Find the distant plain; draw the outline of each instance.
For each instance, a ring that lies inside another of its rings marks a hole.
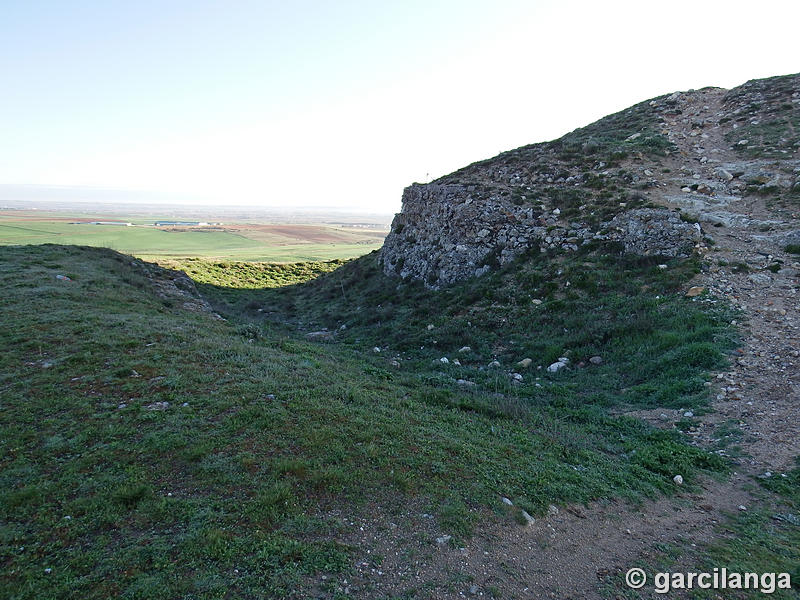
[[[210,216],[199,220],[213,224],[206,226],[155,226],[156,221],[199,221],[194,216],[181,218],[136,214],[22,210],[0,210],[0,245],[35,245],[48,243],[105,247],[148,260],[191,257],[218,260],[257,262],[295,262],[353,258],[370,252],[380,247],[388,230],[388,218],[385,224],[374,218],[348,221],[335,214],[321,223],[318,216],[309,223],[296,222],[298,217],[280,219],[239,218],[232,222]],[[93,221],[130,222],[131,226],[89,224]]]

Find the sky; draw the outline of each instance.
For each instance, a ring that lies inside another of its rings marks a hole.
[[[643,100],[669,92],[708,86],[732,87],[751,79],[800,71],[797,37],[800,1],[627,1],[515,0],[293,1],[203,0],[75,1],[0,0],[0,202],[22,186],[58,197],[59,189],[96,198],[227,205],[347,207],[380,212],[398,212],[403,188],[413,182],[426,182],[470,163],[530,143],[549,140]]]

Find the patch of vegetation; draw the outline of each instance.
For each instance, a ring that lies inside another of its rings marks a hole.
[[[724,101],[728,106],[740,108],[739,126],[726,134],[726,139],[737,152],[751,158],[762,157],[779,157],[789,156],[800,147],[800,107],[792,101],[792,94],[797,91],[798,80],[796,75],[792,75],[752,81],[728,93]]]
[[[795,254],[800,255],[800,244],[790,244],[784,247],[784,251],[791,254]]]
[[[636,152],[652,156],[665,156],[675,148],[658,129],[658,117],[647,101],[608,116],[592,124],[569,133],[556,142],[560,151],[560,156],[567,160],[585,160],[588,156],[611,162],[622,159]]]
[[[573,263],[533,256],[497,274],[438,293],[382,276],[375,254],[306,283],[269,290],[198,284],[232,320],[183,309],[179,297],[168,306],[126,256],[108,250],[57,246],[3,247],[0,280],[6,293],[0,320],[1,458],[0,526],[4,568],[0,578],[0,596],[22,598],[73,597],[304,597],[321,573],[346,573],[351,558],[338,533],[344,525],[328,515],[369,516],[367,500],[390,511],[413,497],[455,535],[468,535],[475,510],[506,496],[541,514],[549,503],[582,502],[611,497],[641,497],[674,491],[670,477],[681,472],[690,486],[700,472],[725,470],[721,458],[684,444],[680,433],[655,430],[635,419],[609,416],[604,407],[617,404],[702,405],[704,371],[722,364],[731,339],[723,312],[705,314],[673,292],[697,266],[674,263],[664,272],[652,262],[587,255]],[[508,365],[529,353],[539,366],[567,353],[572,365],[558,374],[526,370],[523,384],[515,387],[505,371],[485,367],[492,356]],[[310,343],[297,338],[295,327],[346,325],[337,344]],[[277,312],[258,321],[250,318],[254,301]],[[605,364],[586,369],[577,365],[591,355],[602,354]],[[459,375],[478,383],[470,392],[453,383]],[[462,358],[463,366],[431,362],[445,355]],[[402,360],[400,370],[386,363],[395,354]],[[69,272],[72,282],[55,279]]]
[[[212,261],[196,258],[179,260],[160,260],[159,264],[168,268],[184,271],[196,282],[237,289],[250,289],[273,288],[304,282],[336,269],[347,261],[339,259],[322,262],[306,262],[283,264],[254,262]]]
[[[714,451],[723,450],[727,456],[739,456],[741,453],[741,448],[738,444],[742,441],[744,434],[737,420],[732,419],[719,424],[714,430],[714,441],[711,447]]]
[[[587,250],[573,260],[534,253],[494,273],[434,293],[420,284],[384,277],[376,255],[370,255],[304,285],[271,290],[244,292],[238,302],[229,302],[212,287],[202,289],[226,315],[238,315],[251,300],[272,308],[271,325],[290,323],[309,329],[329,328],[343,344],[359,349],[381,347],[383,365],[389,356],[398,358],[406,370],[448,380],[467,379],[488,390],[526,399],[525,403],[611,406],[620,405],[689,407],[705,404],[704,371],[718,368],[725,362],[724,353],[734,347],[734,337],[727,324],[733,316],[725,309],[702,310],[675,292],[698,269],[698,263],[673,261],[665,271],[656,267],[660,259],[637,259]],[[544,369],[562,356],[570,357],[571,367],[555,377]],[[597,354],[607,363],[601,368],[576,367]],[[512,384],[506,372],[518,369],[525,377],[521,384]],[[514,364],[527,357],[534,361],[528,371]],[[499,370],[486,367],[495,358],[504,366]],[[471,347],[468,354],[458,353],[465,346]],[[447,365],[437,360],[447,356]]]
[[[735,261],[731,263],[731,271],[734,273],[747,273],[751,271],[750,267],[747,263],[740,261]]]
[[[763,487],[770,491],[780,495],[794,508],[800,509],[800,458],[797,458],[798,467],[786,473],[775,474],[771,477],[763,477],[759,480]]]

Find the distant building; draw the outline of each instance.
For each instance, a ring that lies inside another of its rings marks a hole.
[[[206,222],[199,222],[177,221],[159,221],[154,223],[155,226],[207,226],[210,224]]]
[[[90,222],[72,222],[69,224],[80,224],[101,225],[124,226],[130,226],[134,225],[130,222],[106,221],[94,221]]]

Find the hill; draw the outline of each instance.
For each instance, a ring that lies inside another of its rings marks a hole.
[[[750,82],[731,91],[713,88],[661,96],[610,116],[552,142],[523,147],[474,164],[425,185],[414,184],[404,191],[402,212],[396,216],[383,250],[385,273],[419,279],[434,287],[484,273],[496,264],[506,264],[530,249],[572,251],[600,240],[621,243],[626,251],[643,255],[684,256],[702,245],[702,236],[668,209],[673,208],[709,217],[716,224],[729,224],[724,214],[731,205],[749,196],[765,196],[795,211],[800,197],[800,96],[800,75]]]
[[[528,146],[467,167],[428,185],[412,185],[383,249],[349,262],[273,265],[196,260],[177,262],[185,274],[105,249],[52,245],[3,247],[0,377],[2,594],[11,598],[264,598],[627,597],[623,574],[633,565],[664,571],[729,569],[788,572],[799,582],[800,443],[796,367],[798,352],[797,174],[800,92],[797,75],[752,82],[730,91],[711,88],[656,98],[546,144]],[[779,590],[774,597],[795,598],[796,590]]]
[[[541,398],[531,402],[500,373],[474,390],[463,392],[445,376],[432,378],[413,368],[390,372],[382,360],[330,344],[309,343],[263,327],[226,321],[213,314],[185,277],[110,251],[75,247],[4,248],[3,287],[11,292],[3,316],[3,517],[6,549],[3,583],[8,597],[109,597],[212,596],[227,588],[243,596],[301,597],[326,574],[332,584],[364,547],[350,544],[349,524],[383,510],[435,515],[411,548],[436,548],[436,538],[449,534],[464,539],[483,510],[506,496],[531,515],[545,514],[550,504],[670,491],[672,474],[682,472],[690,483],[698,469],[723,470],[722,461],[683,444],[677,433],[659,432],[628,418],[606,416],[600,408],[579,398],[590,390],[579,377],[544,376]],[[721,357],[706,341],[721,324],[698,313],[700,331],[678,341],[674,353],[697,353],[699,362],[679,366],[672,379],[691,377]],[[460,354],[465,363],[478,358],[476,352]],[[598,367],[613,380],[614,366]]]

